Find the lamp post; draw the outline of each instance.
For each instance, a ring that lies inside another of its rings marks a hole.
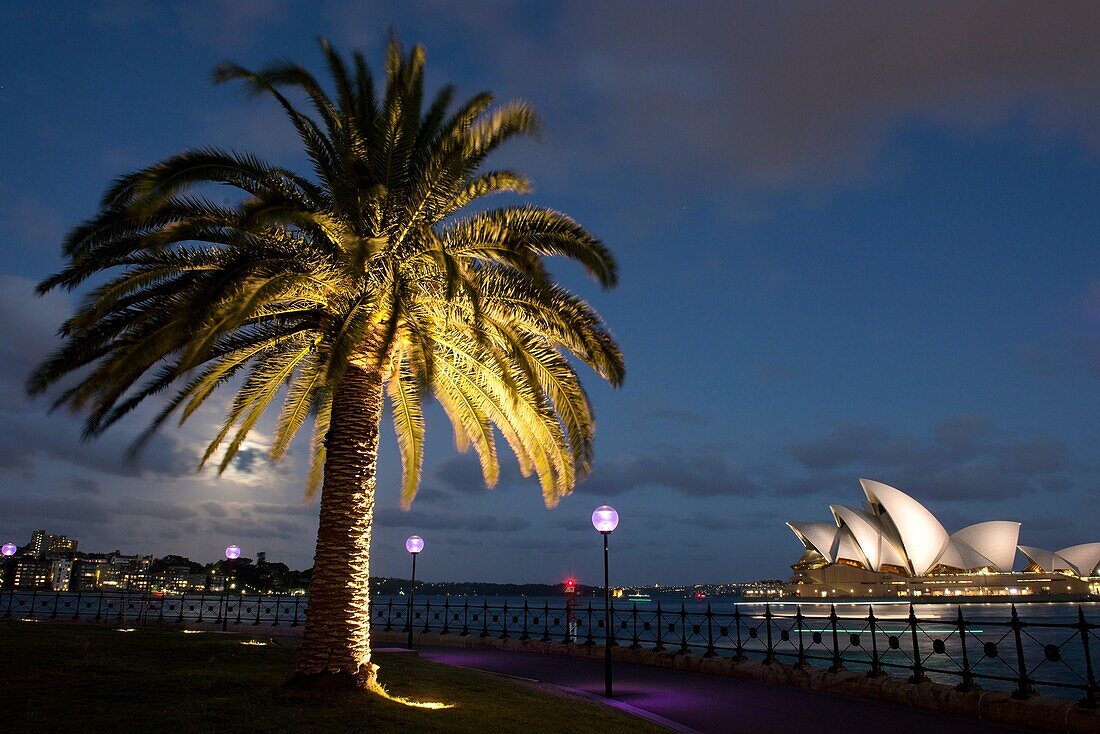
[[[6,542],[0,549],[0,554],[3,558],[3,567],[4,572],[0,578],[0,588],[8,582],[8,576],[7,567],[10,561],[9,560],[17,551],[17,546],[11,542]]]
[[[225,600],[223,618],[223,632],[227,630],[227,626],[229,613],[228,601],[230,580],[232,571],[232,562],[241,556],[241,548],[233,543],[225,548],[225,556],[227,560],[227,566],[226,577],[223,583],[224,593],[223,595]]]
[[[424,548],[424,539],[417,535],[412,535],[406,541],[405,546],[407,551],[412,557],[412,573],[407,614],[407,620],[408,632],[407,647],[412,650],[413,644],[413,606],[415,591],[415,578],[416,560],[417,556]]]
[[[610,506],[605,504],[597,508],[592,515],[592,523],[594,527],[603,537],[604,559],[604,577],[605,603],[604,607],[605,665],[605,696],[612,697],[611,618],[610,605],[608,537],[616,529],[619,520],[618,513]]]

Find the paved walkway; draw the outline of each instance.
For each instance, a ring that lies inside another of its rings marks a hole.
[[[780,685],[616,662],[614,670],[615,700],[705,734],[809,734],[814,732],[854,734],[1010,734],[1027,730],[929,710]],[[420,657],[444,664],[495,672],[539,681],[591,694],[603,695],[603,661],[475,648],[421,647]]]

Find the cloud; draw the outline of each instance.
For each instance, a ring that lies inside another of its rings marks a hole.
[[[461,515],[416,511],[415,506],[412,511],[405,511],[389,508],[378,509],[375,513],[374,522],[381,527],[441,529],[454,531],[491,532],[511,533],[528,529],[532,525],[528,520],[516,517],[503,517],[485,514]]]
[[[488,491],[477,457],[469,452],[448,457],[435,464],[430,472],[431,478],[439,488],[459,494],[481,494]],[[521,477],[513,462],[509,462],[504,454],[501,463],[500,486],[516,483]]]
[[[93,495],[100,495],[102,491],[100,483],[92,479],[80,477],[72,477],[63,485],[66,490],[77,493]]]
[[[749,473],[727,456],[711,448],[668,446],[659,446],[643,455],[621,457],[598,462],[591,476],[577,484],[576,493],[611,497],[646,487],[666,488],[686,497],[750,496],[761,493],[761,486]]]
[[[1064,474],[1074,468],[1065,444],[1059,439],[1047,435],[1006,436],[984,417],[960,416],[940,422],[927,437],[898,434],[880,426],[861,424],[841,424],[827,435],[809,441],[788,445],[787,452],[808,474],[778,480],[776,490],[785,495],[809,494],[836,488],[837,483],[856,474],[888,482],[895,481],[922,497],[941,499],[1001,498],[1058,488],[1063,491],[1070,484]]]
[[[33,497],[4,491],[0,496],[0,516],[4,517],[6,522],[16,526],[20,523],[39,527],[48,521],[67,521],[76,522],[83,526],[100,524],[112,521],[115,517],[108,504],[95,499],[80,497]]]
[[[149,517],[164,520],[178,521],[197,517],[198,513],[190,507],[170,501],[140,497],[128,497],[119,501],[116,506],[115,511],[118,515],[127,516]]]
[[[531,152],[554,179],[560,175],[597,186],[610,166],[628,165],[638,173],[634,186],[658,179],[685,192],[727,190],[747,214],[760,206],[756,199],[790,191],[811,203],[848,185],[888,174],[883,155],[917,123],[960,135],[1020,124],[1031,142],[1070,137],[1096,153],[1100,149],[1100,7],[1093,4],[933,0],[919,4],[860,2],[809,4],[803,2],[751,3],[583,2],[575,0],[548,9],[535,31],[514,7],[471,7],[442,3],[391,13],[404,40],[423,40],[437,54],[468,54],[468,62],[497,92],[530,95],[548,119],[544,146]],[[329,6],[344,21],[343,38],[374,48],[382,30],[377,9],[356,3]]]

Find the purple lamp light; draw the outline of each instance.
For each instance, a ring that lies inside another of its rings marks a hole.
[[[618,513],[609,505],[605,504],[596,508],[592,515],[592,523],[594,527],[603,537],[604,562],[604,598],[605,678],[605,697],[612,697],[612,659],[611,648],[614,643],[614,623],[610,600],[609,571],[609,553],[608,540],[611,533],[616,529],[619,519]]]
[[[17,546],[13,543],[7,542],[0,549],[0,553],[5,557],[9,557],[14,555],[17,550]]]
[[[595,509],[592,515],[592,523],[595,529],[603,534],[608,534],[615,530],[619,521],[619,517],[617,512],[610,505],[604,504]]]
[[[233,544],[226,547],[225,551],[225,555],[228,560],[235,560],[241,556],[241,550],[239,546]]]
[[[412,573],[410,585],[410,590],[407,613],[407,645],[410,650],[413,646],[413,627],[412,623],[415,592],[415,584],[416,562],[417,555],[424,549],[425,543],[422,537],[418,535],[412,535],[407,538],[405,545],[406,550],[412,557]]]

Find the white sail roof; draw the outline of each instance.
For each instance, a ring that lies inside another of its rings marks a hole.
[[[1056,554],[1072,565],[1079,576],[1086,576],[1100,575],[1100,542],[1096,542],[1072,546],[1059,550]]]
[[[861,478],[860,482],[870,503],[876,508],[876,515],[887,514],[898,533],[912,573],[916,575],[924,575],[934,566],[949,544],[949,535],[933,514],[911,497],[897,489],[875,481]]]
[[[966,543],[952,536],[947,547],[936,563],[962,570],[975,570],[994,566],[993,562]]]
[[[1043,549],[1021,545],[1017,547],[1032,563],[1047,572],[1053,572],[1063,570],[1075,570],[1072,564],[1062,557],[1057,553]]]
[[[1033,566],[1049,573],[1064,571],[1084,577],[1100,575],[1100,542],[1080,544],[1055,551],[1018,545],[1021,526],[1020,522],[999,520],[976,523],[949,535],[933,514],[909,495],[891,486],[868,479],[859,479],[867,499],[866,510],[838,504],[828,506],[836,523],[812,522],[787,523],[806,548],[819,554],[830,564],[846,559],[877,572],[901,568],[914,575],[926,575],[939,565],[966,571],[989,569],[1004,573],[1012,572],[1017,550],[1023,553]]]
[[[830,563],[836,560],[832,553],[833,544],[838,529],[836,525],[830,523],[813,521],[791,522],[786,523],[807,549],[813,550],[819,553]]]
[[[847,527],[858,544],[871,570],[880,571],[883,563],[904,567],[907,565],[901,552],[887,535],[879,518],[865,511],[841,505],[830,505],[830,509],[839,527]]]
[[[831,552],[835,561],[843,559],[858,562],[866,568],[870,568],[869,561],[863,552],[859,544],[847,527],[841,527],[837,529]]]
[[[989,561],[988,565],[1001,572],[1011,572],[1016,554],[1021,523],[1012,521],[988,521],[971,525],[951,534],[951,539],[965,544]],[[978,568],[981,566],[968,566],[965,568]]]

